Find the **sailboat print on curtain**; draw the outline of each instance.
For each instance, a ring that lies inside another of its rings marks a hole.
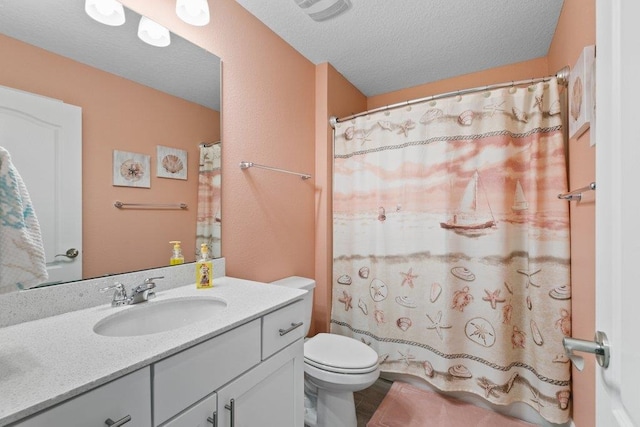
[[[512,206],[512,212],[520,214],[527,210],[529,206],[524,194],[524,192],[521,185],[520,180],[517,180],[515,194],[514,199],[514,203]]]
[[[457,231],[476,230],[480,230],[497,226],[496,222],[485,194],[483,198],[484,202],[479,205],[478,195],[479,177],[478,171],[476,169],[464,192],[458,208],[449,221],[440,223],[441,228],[452,229]]]

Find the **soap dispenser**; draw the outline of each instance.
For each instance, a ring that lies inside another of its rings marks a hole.
[[[213,287],[213,267],[212,262],[208,254],[208,247],[206,243],[202,243],[200,250],[200,257],[196,263],[196,287],[199,289],[205,289]]]
[[[184,262],[184,257],[182,253],[181,246],[181,241],[170,241],[169,243],[173,244],[173,253],[171,258],[170,259],[170,265],[176,265],[183,264]]]

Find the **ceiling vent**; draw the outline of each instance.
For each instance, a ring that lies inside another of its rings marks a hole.
[[[350,0],[295,0],[296,4],[315,21],[319,22],[328,20],[337,16],[345,12],[352,7]]]

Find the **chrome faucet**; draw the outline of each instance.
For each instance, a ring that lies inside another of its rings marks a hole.
[[[156,296],[153,290],[156,286],[154,280],[161,279],[165,276],[159,276],[145,279],[143,284],[139,285],[132,289],[130,297],[128,297],[132,300],[128,304],[135,304],[146,301]]]
[[[112,301],[112,307],[117,307],[123,305],[129,305],[147,301],[155,297],[155,291],[152,290],[156,287],[154,280],[165,278],[163,276],[144,279],[144,283],[133,288],[130,295],[127,295],[127,291],[122,283],[116,282],[114,285],[99,289],[101,293],[107,292],[111,290],[115,290]]]

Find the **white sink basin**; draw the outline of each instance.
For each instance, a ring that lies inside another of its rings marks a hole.
[[[154,300],[134,305],[103,319],[96,323],[93,329],[95,333],[105,336],[120,337],[147,335],[177,329],[208,318],[217,312],[226,308],[227,304],[224,300],[208,297],[185,297],[156,301]]]

